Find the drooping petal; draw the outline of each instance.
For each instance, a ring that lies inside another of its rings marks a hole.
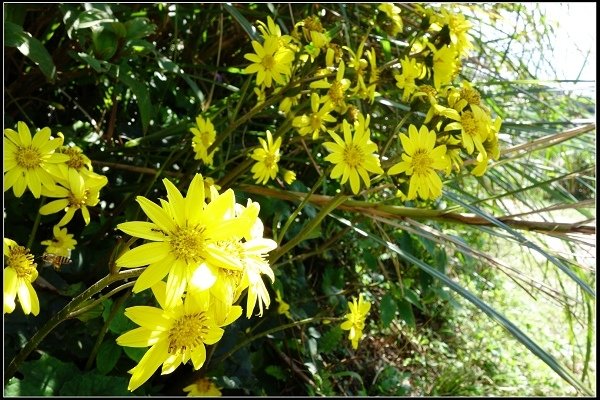
[[[170,247],[168,243],[158,242],[153,243],[147,243],[130,250],[125,253],[116,261],[116,265],[122,267],[137,267],[151,264],[159,261],[166,257],[170,251]]]
[[[168,345],[167,341],[160,341],[149,349],[142,358],[136,367],[129,371],[132,375],[128,386],[128,390],[132,391],[136,389],[150,378],[168,356]]]

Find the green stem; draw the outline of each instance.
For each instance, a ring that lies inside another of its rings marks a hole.
[[[72,313],[78,309],[81,305],[95,294],[99,292],[112,283],[122,280],[139,276],[145,268],[137,268],[125,271],[121,271],[116,274],[106,276],[74,298],[64,308],[48,321],[43,327],[39,329],[23,348],[13,359],[8,366],[5,372],[4,377],[5,385],[11,377],[13,377],[30,353],[36,349],[44,338],[56,327],[65,320],[69,319]]]
[[[305,196],[294,212],[290,215],[285,224],[278,234],[277,242],[279,246],[291,224],[295,219],[300,212],[308,202],[312,194],[314,194],[317,189],[322,183],[326,175],[327,174],[322,174],[317,181],[310,191],[307,196]]]
[[[277,260],[307,237],[320,223],[329,213],[347,200],[350,196],[344,194],[340,192],[327,203],[323,207],[315,217],[315,218],[308,222],[304,227],[295,237],[273,252],[270,257],[270,264],[273,265]]]
[[[28,240],[27,246],[26,247],[30,250],[32,246],[41,220],[41,214],[39,213],[39,209],[43,206],[46,200],[46,196],[41,196],[40,203],[34,224]]]
[[[216,360],[216,364],[221,364],[224,360],[228,358],[236,352],[253,341],[257,339],[268,335],[274,333],[291,328],[302,325],[321,320],[325,320],[334,321],[343,319],[344,318],[330,317],[312,317],[282,325],[275,327],[259,333],[248,338],[237,345]]]

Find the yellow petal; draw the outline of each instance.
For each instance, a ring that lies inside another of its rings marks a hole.
[[[159,261],[168,256],[170,249],[169,243],[157,242],[155,243],[147,243],[130,250],[117,259],[116,265],[122,267],[137,267],[154,263]]]

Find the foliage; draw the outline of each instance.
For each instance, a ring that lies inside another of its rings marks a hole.
[[[341,395],[350,396],[565,394],[595,394],[595,264],[581,258],[582,251],[593,246],[584,237],[595,233],[595,124],[577,122],[594,114],[595,100],[536,79],[537,72],[548,65],[528,63],[532,43],[547,44],[553,32],[550,24],[535,23],[539,10],[515,3],[475,4],[166,4],[5,4],[5,395],[172,395]],[[505,31],[503,25],[516,18],[537,29]]]

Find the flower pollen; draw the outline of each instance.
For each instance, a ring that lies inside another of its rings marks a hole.
[[[170,242],[172,250],[176,258],[184,260],[189,263],[196,263],[204,260],[203,254],[204,254],[206,238],[204,236],[205,227],[201,226],[194,227],[181,227],[178,231],[171,235],[172,238]]]
[[[169,332],[169,342],[168,351],[171,355],[180,351],[184,353],[187,349],[191,350],[198,346],[203,344],[203,337],[209,330],[206,324],[207,318],[203,312],[200,312],[192,314],[184,315],[175,322]]]
[[[364,162],[364,154],[361,148],[354,145],[350,145],[345,148],[343,155],[345,163],[352,168],[356,167],[360,165]]]
[[[25,148],[21,147],[17,153],[16,158],[17,164],[21,167],[25,169],[34,169],[40,167],[41,163],[41,154],[34,148],[29,147]]]
[[[16,246],[9,252],[8,259],[6,265],[11,266],[16,272],[18,277],[30,281],[32,280],[31,277],[36,269],[36,265],[33,263],[34,259],[34,255],[30,254],[28,249],[22,246]]]
[[[433,160],[429,156],[429,152],[424,150],[420,149],[414,152],[412,158],[412,164],[415,174],[420,175],[427,175],[432,168]]]

